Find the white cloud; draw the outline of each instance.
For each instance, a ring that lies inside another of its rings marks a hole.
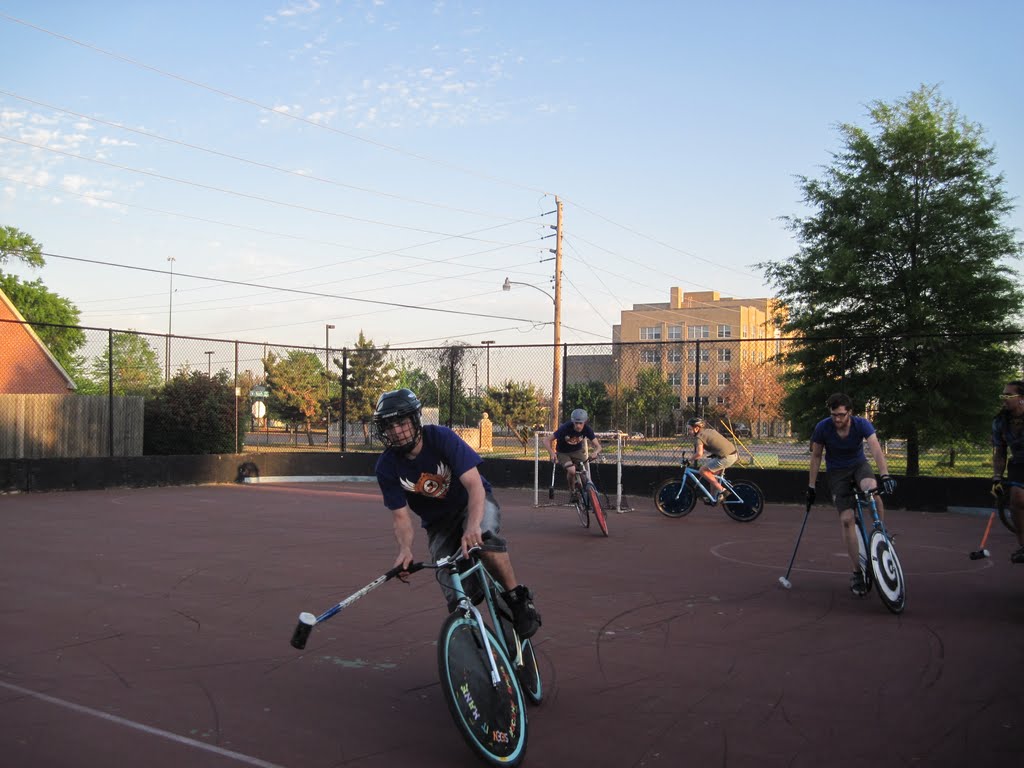
[[[117,146],[134,147],[138,145],[134,142],[110,137],[102,137],[99,143],[103,146]]]
[[[277,11],[277,17],[292,17],[314,13],[320,8],[320,3],[315,0],[308,0],[304,3],[293,3],[286,7]],[[273,20],[270,16],[267,20]]]

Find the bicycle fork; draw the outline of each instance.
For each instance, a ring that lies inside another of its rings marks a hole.
[[[494,654],[485,627],[481,612],[467,599],[463,597],[460,601],[460,606],[464,609],[472,613],[479,629],[487,660],[490,666],[491,672],[491,680],[494,687],[498,686],[501,678],[494,658]]]

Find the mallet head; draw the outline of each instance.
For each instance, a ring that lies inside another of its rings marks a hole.
[[[783,587],[787,589],[791,589],[791,582],[784,576],[779,577],[779,582]]]
[[[970,560],[975,560],[987,558],[990,556],[990,552],[986,549],[981,549],[983,550],[974,551],[969,554]]]
[[[316,618],[312,613],[302,612],[299,617],[299,621],[294,631],[290,642],[293,647],[300,650],[304,649],[316,622]]]

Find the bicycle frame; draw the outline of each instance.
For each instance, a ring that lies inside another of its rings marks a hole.
[[[708,503],[715,503],[718,497],[712,494],[707,488],[701,478],[700,472],[691,465],[689,461],[684,459],[682,466],[684,471],[681,479],[680,494],[687,481],[692,482],[700,492]],[[727,492],[734,493],[733,485],[727,480],[723,472],[717,474],[718,481]]]

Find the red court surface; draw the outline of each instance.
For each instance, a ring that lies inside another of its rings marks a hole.
[[[532,493],[497,489],[516,570],[534,590],[545,624],[535,638],[547,699],[529,712],[528,766],[695,766],[760,767],[1017,766],[1024,762],[1024,567],[1008,563],[1014,539],[996,523],[989,541],[992,560],[968,560],[984,532],[984,517],[899,511],[889,514],[908,583],[907,611],[891,616],[876,595],[852,597],[834,510],[821,506],[813,511],[787,591],[780,584],[804,513],[797,507],[769,506],[753,524],[734,523],[720,511],[699,506],[687,519],[667,520],[641,499],[635,512],[610,515],[611,538],[583,529],[570,508],[531,508]],[[387,584],[315,630],[304,653],[288,645],[299,611],[322,612],[390,567],[396,552],[389,517],[373,484],[332,485],[176,487],[0,497],[0,572],[3,588],[0,642],[0,765],[21,768],[53,766],[368,768],[479,766],[450,719],[438,681],[435,643],[445,606],[429,571]]]

